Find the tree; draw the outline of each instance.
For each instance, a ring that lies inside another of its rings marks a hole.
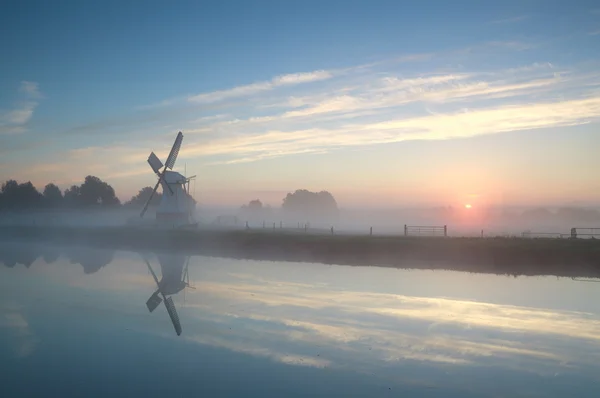
[[[43,194],[44,201],[46,206],[53,207],[58,207],[62,205],[64,199],[61,191],[54,183],[50,183],[45,186]]]
[[[121,204],[119,200],[116,196],[114,189],[108,184],[97,177],[89,175],[85,179],[84,183],[79,187],[79,201],[82,205],[87,207],[92,206],[113,206]]]
[[[64,201],[67,206],[72,207],[76,207],[80,205],[80,187],[75,185],[72,185],[71,187],[66,190],[65,189],[64,197]]]
[[[337,203],[332,194],[326,191],[316,192],[312,192],[305,189],[301,189],[287,195],[283,200],[282,207],[283,212],[287,215],[301,218],[307,221],[331,221],[336,220],[339,216],[339,211]]]
[[[134,207],[140,207],[144,206],[152,194],[153,188],[149,186],[143,188],[139,191],[137,195],[133,196],[126,204],[126,205]],[[149,206],[158,206],[162,198],[162,193],[156,192],[152,198],[151,202],[150,202]]]
[[[263,208],[262,202],[258,199],[254,199],[256,200],[251,200],[248,204],[241,207],[242,211],[256,212],[260,212]]]
[[[30,181],[20,184],[14,180],[9,180],[3,184],[1,189],[2,195],[2,204],[3,208],[12,210],[21,209],[29,209],[40,205],[42,196],[33,185]]]
[[[263,210],[264,210],[262,202],[258,199],[254,199],[256,200],[251,200],[248,204],[244,205],[240,208],[242,216],[253,221],[258,221],[264,217]]]

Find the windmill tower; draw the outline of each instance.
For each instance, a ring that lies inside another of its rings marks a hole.
[[[159,178],[150,196],[140,214],[141,219],[147,210],[149,204],[157,190],[160,184],[162,188],[162,198],[160,203],[156,212],[156,221],[160,224],[172,226],[180,226],[193,224],[194,220],[195,201],[191,196],[189,192],[189,182],[196,176],[186,177],[175,171],[172,171],[183,140],[183,134],[179,132],[164,165],[154,152],[150,154],[147,161],[154,172]]]

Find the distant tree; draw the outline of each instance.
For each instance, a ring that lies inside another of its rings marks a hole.
[[[11,210],[28,209],[35,207],[40,206],[42,196],[33,185],[30,181],[20,184],[14,180],[9,180],[3,184],[1,189],[2,195],[2,204],[3,208]]]
[[[45,186],[43,193],[44,202],[46,206],[51,207],[60,207],[63,203],[63,196],[61,191],[54,183],[50,183]]]
[[[153,188],[149,186],[143,188],[139,191],[137,195],[133,196],[129,201],[124,204],[132,207],[140,207],[144,206],[152,194]],[[151,202],[150,202],[149,206],[158,206],[162,198],[162,193],[156,192],[152,198]]]
[[[244,218],[249,219],[252,221],[260,221],[259,219],[264,218],[263,210],[264,210],[262,202],[258,199],[254,199],[256,200],[252,200],[247,204],[241,206],[240,211],[241,209],[241,214]]]
[[[64,204],[70,207],[76,207],[81,205],[80,197],[81,195],[80,191],[80,187],[75,185],[72,185],[71,187],[65,190],[64,195]]]
[[[92,206],[113,206],[121,204],[119,200],[116,196],[114,189],[108,184],[95,176],[88,175],[85,179],[84,183],[80,186],[79,193],[79,200],[82,205],[87,207]]]
[[[262,202],[258,199],[254,199],[256,200],[251,200],[247,205],[243,205],[241,208],[242,210],[252,212],[258,212],[262,210],[263,208]]]
[[[337,203],[332,194],[326,191],[316,192],[312,192],[305,189],[301,189],[287,195],[283,200],[282,209],[285,214],[301,218],[305,221],[328,221],[337,219],[339,216],[339,211]]]
[[[597,210],[581,208],[575,208],[571,207],[569,208],[559,208],[556,214],[558,218],[562,221],[569,222],[584,222],[595,223],[600,221],[600,214]]]

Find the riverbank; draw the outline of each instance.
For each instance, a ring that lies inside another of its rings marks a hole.
[[[304,262],[346,265],[428,269],[442,269],[472,272],[518,275],[550,275],[574,277],[600,277],[600,240],[586,239],[459,238],[435,238],[387,236],[319,235],[265,231],[234,231],[168,230],[127,227],[45,227],[21,226],[17,227],[0,227],[0,240],[6,242],[12,240],[35,243],[47,243],[59,245],[86,245],[117,250],[148,251],[176,250],[188,254],[243,259]]]

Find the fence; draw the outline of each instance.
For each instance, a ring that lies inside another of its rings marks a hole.
[[[441,226],[414,226],[404,225],[404,235],[407,236],[411,235],[424,236],[442,236],[447,237],[447,225]]]
[[[574,239],[575,239],[579,237],[600,238],[600,227],[589,228],[587,227],[573,227],[575,228],[571,228],[571,233],[570,237]]]
[[[541,232],[536,232],[526,231],[520,235],[524,238],[565,238],[571,236],[568,234],[559,233]]]

